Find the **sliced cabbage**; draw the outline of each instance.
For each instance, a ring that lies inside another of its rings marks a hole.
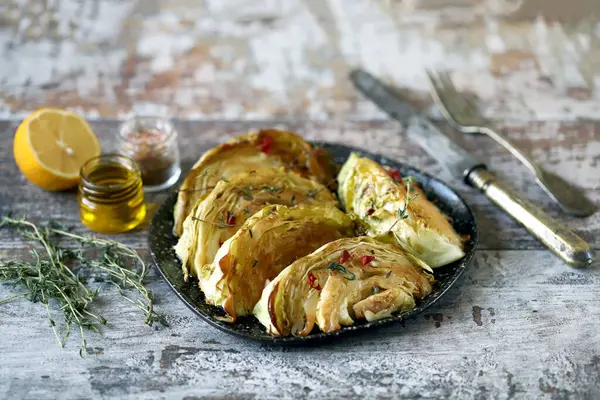
[[[221,179],[229,179],[236,175],[260,168],[279,167],[284,167],[307,177],[313,177],[322,183],[327,185],[333,181],[333,171],[330,164],[322,152],[314,148],[299,136],[291,132],[276,130],[262,130],[241,136],[208,151],[198,160],[182,184],[174,210],[174,233],[177,237],[182,234],[184,221],[196,203],[210,193]]]
[[[185,281],[189,275],[197,276],[197,270],[203,266],[212,262],[217,251],[224,242],[236,233],[239,227],[249,218],[268,204],[282,204],[286,205],[299,204],[307,205],[316,204],[338,205],[337,199],[326,187],[317,182],[281,168],[267,168],[236,175],[229,179],[219,181],[216,186],[207,197],[199,201],[185,220],[183,232],[174,250],[181,260]]]
[[[199,275],[199,286],[204,293],[207,303],[223,307],[232,322],[239,316],[250,314],[260,298],[263,289],[268,280],[275,278],[283,269],[298,258],[308,254],[327,242],[352,235],[354,226],[352,219],[333,205],[288,207],[280,205],[266,207],[247,220],[237,233],[225,242],[218,251],[214,262],[201,268]]]
[[[433,280],[430,268],[422,261],[396,244],[384,243],[372,238],[364,237],[345,238],[326,244],[311,254],[297,260],[286,268],[272,281],[267,285],[253,311],[258,320],[275,336],[308,335],[316,325],[324,332],[334,332],[345,326],[353,325],[356,320],[372,321],[388,317],[393,313],[406,311],[415,307],[415,302],[431,292]]]
[[[365,227],[367,236],[377,237],[385,241],[395,241],[407,250],[412,252],[433,268],[437,268],[457,260],[464,256],[462,239],[454,230],[445,215],[429,200],[416,183],[407,182],[398,177],[399,181],[394,180],[381,165],[367,158],[362,158],[353,152],[338,174],[338,195],[346,212],[355,214]],[[406,206],[407,187],[410,187],[409,202]]]

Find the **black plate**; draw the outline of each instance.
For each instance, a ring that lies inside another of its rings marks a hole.
[[[240,318],[234,325],[221,321],[217,317],[225,315],[222,309],[205,303],[203,294],[195,281],[184,282],[180,262],[173,248],[177,240],[172,233],[173,222],[172,211],[177,197],[175,192],[170,195],[153,218],[149,233],[149,245],[154,263],[168,283],[185,304],[208,323],[228,333],[259,341],[286,344],[325,340],[353,332],[362,331],[399,321],[420,313],[437,301],[457,280],[472,259],[478,238],[475,220],[471,210],[460,196],[444,183],[429,175],[404,164],[370,153],[338,144],[316,143],[320,146],[330,151],[337,163],[342,164],[353,151],[383,164],[398,169],[403,176],[414,176],[430,200],[437,200],[438,207],[451,218],[454,229],[461,235],[468,235],[470,238],[465,246],[466,256],[461,260],[435,270],[436,283],[431,294],[425,298],[413,310],[374,322],[359,321],[354,325],[332,333],[313,333],[304,337],[273,337],[266,333],[265,329],[253,316]]]

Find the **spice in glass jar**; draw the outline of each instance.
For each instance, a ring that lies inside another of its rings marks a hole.
[[[129,158],[118,154],[107,154],[90,159],[82,166],[80,174],[81,179],[78,190],[78,197],[80,208],[80,218],[83,224],[92,230],[101,233],[120,233],[133,229],[143,221],[146,215],[146,209],[140,172],[135,162]]]
[[[122,124],[118,137],[118,152],[132,158],[139,166],[145,191],[152,192],[167,189],[177,181],[181,173],[178,140],[178,135],[172,124],[168,120],[154,117],[135,117]]]

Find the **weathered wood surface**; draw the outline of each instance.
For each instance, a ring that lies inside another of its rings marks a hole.
[[[208,1],[180,0],[7,0],[0,2],[0,72],[0,150],[0,216],[11,210],[38,220],[59,219],[85,231],[79,222],[75,192],[47,193],[23,180],[12,159],[12,136],[20,118],[41,105],[69,107],[91,118],[105,150],[110,150],[118,124],[114,119],[135,113],[177,116],[185,168],[189,167],[203,151],[232,136],[257,127],[288,127],[313,140],[345,143],[391,157],[437,175],[457,189],[475,210],[482,241],[473,263],[459,283],[429,312],[405,323],[319,347],[268,347],[234,338],[208,326],[188,310],[153,271],[150,286],[172,327],[155,329],[144,326],[142,316],[109,287],[103,287],[99,311],[111,321],[103,336],[88,334],[89,358],[80,360],[75,334],[63,350],[57,346],[42,308],[21,299],[0,306],[0,399],[148,398],[333,398],[600,399],[600,268],[575,270],[561,263],[511,219],[497,210],[482,196],[457,182],[349,85],[345,76],[351,67],[361,66],[399,86],[434,118],[438,117],[425,91],[424,67],[449,69],[457,86],[477,96],[483,112],[520,147],[532,152],[539,163],[579,184],[590,198],[600,204],[600,125],[592,121],[599,115],[600,7],[593,0],[366,0]],[[527,171],[506,152],[482,136],[465,138],[444,127],[526,196],[563,221],[600,250],[600,213],[584,220],[563,216],[532,181]],[[30,246],[5,229],[0,229],[0,258],[20,257]],[[146,232],[142,229],[118,238],[144,252],[146,248]],[[20,292],[0,284],[0,299]],[[150,204],[160,204],[164,193],[148,197]]]
[[[155,292],[159,310],[167,314],[170,328],[151,328],[144,325],[142,315],[120,299],[117,291],[104,286],[99,311],[111,322],[102,336],[88,334],[89,358],[79,359],[77,335],[73,335],[64,350],[57,346],[42,307],[20,299],[0,306],[0,398],[16,399],[85,398],[350,398],[384,398],[539,399],[600,398],[600,268],[576,270],[565,265],[529,237],[524,230],[491,206],[482,196],[454,181],[429,157],[408,140],[395,124],[383,121],[343,122],[258,121],[254,122],[178,122],[185,165],[189,167],[204,150],[247,129],[268,126],[292,127],[310,139],[344,143],[376,151],[438,175],[456,188],[475,209],[481,232],[481,245],[472,264],[463,277],[438,304],[423,315],[395,326],[321,346],[284,348],[259,345],[224,334],[201,321],[182,304],[153,270],[149,287]],[[499,125],[519,146],[532,150],[543,165],[576,181],[594,201],[600,201],[600,137],[595,122],[524,122]],[[8,145],[0,147],[0,215],[10,210],[38,219],[57,218],[84,230],[78,221],[75,193],[47,193],[24,181],[15,166],[10,144],[17,122],[1,122],[0,140]],[[514,159],[482,137],[472,137],[464,143],[526,195],[558,216],[600,250],[598,214],[582,221],[559,214]],[[3,228],[0,232],[0,259],[24,255],[28,245]],[[107,121],[92,124],[107,151],[119,122]],[[145,230],[119,236],[121,240],[145,250]],[[19,291],[0,285],[0,300]],[[164,193],[148,199],[155,203],[164,198]]]
[[[268,118],[278,115],[324,119],[335,117],[369,118],[378,114],[371,105],[360,100],[345,78],[349,68],[359,65],[425,98],[424,67],[449,69],[459,86],[479,96],[485,113],[496,118],[539,119],[559,120],[596,117],[600,110],[597,87],[600,58],[600,30],[596,27],[600,7],[595,0],[351,0],[297,0],[275,1],[221,0],[200,1],[190,0],[5,0],[0,3],[0,70],[5,72],[0,79],[0,113],[10,118],[46,104],[76,108],[89,116],[114,117],[136,112],[199,118]]]

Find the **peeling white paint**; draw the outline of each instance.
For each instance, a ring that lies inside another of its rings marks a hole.
[[[487,28],[486,40],[487,50],[491,53],[501,53],[506,51],[506,46],[500,34],[499,29],[499,22],[495,19],[488,18],[486,21],[486,30]]]
[[[320,71],[310,68],[306,60],[311,54],[317,56],[327,43],[325,34],[304,6],[286,19],[290,22],[276,31],[268,30],[250,39],[249,46],[255,66],[258,71],[249,79],[253,87],[268,90],[278,97],[284,97],[290,84],[295,81],[320,87],[325,87],[333,85],[333,79],[331,71]]]
[[[88,114],[100,112],[107,117],[129,114],[138,101],[146,109],[167,110],[181,117],[223,118],[226,114],[255,119],[283,115],[321,119],[334,118],[366,119],[383,116],[371,106],[359,103],[345,76],[350,67],[360,66],[424,97],[426,88],[424,68],[449,69],[459,86],[477,94],[488,117],[516,119],[561,119],[596,118],[600,111],[596,54],[600,52],[597,27],[586,24],[564,26],[542,19],[510,25],[504,18],[521,6],[521,2],[500,0],[441,2],[358,0],[350,2],[335,0],[305,2],[301,0],[256,2],[241,0],[195,2],[190,0],[145,2],[140,0],[109,1],[83,0],[54,0],[44,8],[34,0],[10,0],[0,7],[7,24],[0,28],[0,49],[5,49],[0,64],[0,87],[4,102],[2,111],[10,115],[26,112],[48,98],[64,107],[84,106]],[[511,60],[511,50],[531,55],[531,59]]]

